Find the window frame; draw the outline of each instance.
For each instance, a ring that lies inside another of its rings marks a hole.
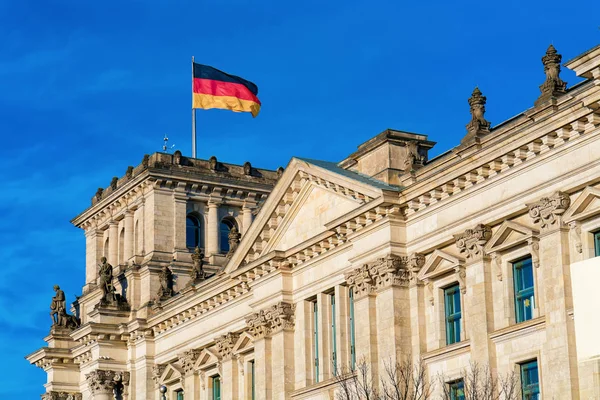
[[[189,249],[194,249],[197,247],[204,248],[204,221],[202,216],[196,213],[192,212],[186,215],[186,247]],[[192,246],[189,240],[190,233],[189,230],[192,229],[194,230],[193,236],[194,235],[193,245]],[[195,220],[198,224],[194,226],[189,226],[188,223],[189,220]]]
[[[591,231],[594,249],[594,257],[599,257],[600,255],[600,230],[597,230],[592,232]]]
[[[215,375],[211,377],[211,378],[212,400],[221,400],[221,379],[220,375]],[[218,393],[218,398],[217,396]]]
[[[446,384],[448,387],[449,400],[463,400],[465,399],[464,388],[464,379],[460,378],[453,381],[447,382]],[[462,394],[457,392],[459,391],[457,390],[462,390]]]
[[[535,275],[533,261],[531,255],[527,255],[510,262],[512,268],[513,288],[513,298],[515,317],[515,322],[517,324],[528,321],[535,318],[536,299],[535,292]],[[524,287],[526,279],[524,278],[522,273],[525,268],[531,271],[531,286]],[[530,307],[529,318],[525,307]],[[528,264],[522,264],[526,261],[529,261]]]
[[[353,288],[350,288],[348,293],[349,309],[349,318],[348,316],[349,328],[350,362],[351,370],[354,371],[356,367],[356,361],[355,324],[354,294]]]
[[[333,371],[332,370],[332,375],[337,375],[337,345],[336,341],[337,335],[337,324],[336,317],[337,315],[336,310],[335,291],[329,295],[330,301],[330,315],[331,319],[330,324],[331,322],[330,340],[332,348],[331,350],[332,354],[332,359],[331,359]]]
[[[459,282],[457,282],[443,288],[444,306],[444,320],[446,341],[446,345],[450,345],[461,341],[462,327],[462,295]],[[450,305],[451,303],[454,309],[458,298],[458,306],[459,310],[449,314]],[[448,300],[452,298],[452,303]]]
[[[175,399],[176,400],[184,400],[185,398],[185,394],[183,389],[177,389],[174,391]],[[181,398],[180,396],[181,394]]]
[[[537,359],[531,360],[519,363],[519,368],[521,384],[521,394],[523,400],[540,399],[540,383],[539,364]],[[535,382],[529,382],[529,376],[528,371],[536,369]],[[536,397],[529,397],[534,396]]]
[[[229,239],[228,234],[234,226],[239,232],[239,226],[236,220],[233,216],[228,215],[220,219],[219,226],[219,252],[225,254],[229,252],[230,248],[229,243]],[[227,232],[223,227],[225,224],[227,227]]]
[[[319,337],[318,333],[319,309],[317,300],[313,300],[315,301],[311,301],[312,305],[312,326],[313,330],[312,335],[314,359],[313,361],[314,369],[314,377],[315,383],[319,383],[319,377],[320,371],[319,364]]]

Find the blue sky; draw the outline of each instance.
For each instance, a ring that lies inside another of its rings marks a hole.
[[[494,2],[306,0],[300,2],[278,1],[153,1],[129,0],[94,2],[75,0],[0,0],[0,169],[3,178],[0,193],[0,257],[4,269],[0,283],[0,375],[12,377],[0,389],[0,397],[39,398],[46,373],[28,364],[23,357],[42,346],[50,324],[48,310],[53,284],[61,284],[70,303],[81,292],[85,266],[83,233],[70,225],[69,220],[87,207],[97,188],[108,186],[112,176],[123,176],[128,165],[137,165],[145,154],[160,150],[165,133],[185,155],[190,155],[190,58],[256,82],[263,107],[259,118],[218,110],[198,111],[198,154],[202,159],[215,155],[221,160],[270,168],[284,167],[293,155],[333,161],[341,160],[359,144],[387,128],[424,133],[437,143],[433,156],[458,144],[469,118],[467,99],[476,84],[488,98],[487,117],[495,125],[532,106],[544,77],[540,59],[551,42],[567,60],[600,43],[597,17],[590,6],[554,1],[498,1]],[[579,81],[568,69],[561,76],[571,85]]]

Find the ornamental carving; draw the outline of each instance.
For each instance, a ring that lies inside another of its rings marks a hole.
[[[570,234],[572,238],[575,245],[575,248],[578,253],[582,253],[581,227],[579,222],[577,221],[573,221],[568,224],[570,229]]]
[[[454,236],[456,241],[456,245],[460,253],[466,255],[467,260],[475,260],[483,255],[483,248],[492,235],[491,227],[479,223],[474,229],[467,229],[464,233]]]
[[[570,197],[565,193],[561,192],[557,192],[549,197],[545,197],[534,203],[528,204],[529,210],[529,214],[535,224],[540,223],[541,229],[548,229],[559,225],[559,218],[569,207],[571,202]]]
[[[41,395],[41,400],[82,400],[82,394],[78,393],[60,392],[54,391],[52,391]]]
[[[468,101],[470,106],[471,120],[466,126],[467,134],[460,142],[464,144],[473,141],[471,140],[489,133],[491,124],[484,117],[485,111],[486,97],[482,95],[482,93],[477,86]]]
[[[408,267],[409,259],[408,257],[401,257],[394,255],[389,255],[385,257],[377,259],[370,267],[370,273],[373,278],[378,289],[385,288],[396,285],[406,286],[409,281],[411,272]]]
[[[191,257],[192,259],[193,266],[191,274],[191,279],[188,283],[188,286],[198,283],[206,279],[206,274],[204,270],[203,271],[204,259],[205,255],[197,246],[194,252]]]
[[[50,313],[52,320],[52,327],[66,328],[72,330],[78,328],[80,325],[80,320],[76,316],[68,314],[66,311],[66,304],[65,295],[58,285],[54,285],[55,296],[51,298]]]
[[[420,253],[413,253],[409,258],[410,280],[417,283],[417,277],[418,273],[424,265],[426,261],[426,259],[424,255]]]
[[[160,379],[166,368],[166,365],[155,365],[152,367],[151,374],[152,372],[152,377],[156,385],[160,384]]]
[[[349,287],[353,292],[355,298],[366,296],[374,291],[375,283],[371,276],[368,263],[364,265],[349,272],[345,274],[345,279]]]
[[[546,80],[540,87],[541,94],[535,103],[536,106],[554,97],[562,94],[566,92],[567,83],[562,80],[559,75],[561,70],[560,65],[562,57],[557,51],[552,44],[548,48],[545,55],[542,58],[542,62],[544,66],[544,71],[546,75]]]
[[[216,348],[219,354],[223,360],[231,359],[233,349],[240,335],[230,332],[215,339],[216,344]]]
[[[195,363],[198,358],[200,354],[200,350],[193,349],[191,350],[187,350],[177,356],[182,367],[185,375],[189,375],[189,374],[193,373]]]
[[[159,275],[159,279],[160,285],[159,290],[157,294],[159,300],[163,301],[168,299],[174,295],[173,284],[173,275],[172,271],[167,265],[163,266]]]
[[[241,237],[241,235],[236,227],[232,227],[228,234],[229,250],[226,256],[226,258],[230,259],[233,255],[239,245]]]
[[[130,375],[129,372],[122,372],[107,370],[96,370],[86,375],[88,386],[92,394],[99,394],[114,393],[115,389],[123,391],[123,389],[129,385],[129,379]]]
[[[282,330],[293,329],[294,325],[294,316],[295,306],[285,302],[279,302],[264,310],[261,310],[247,318],[246,322],[250,333],[254,339],[259,339]]]

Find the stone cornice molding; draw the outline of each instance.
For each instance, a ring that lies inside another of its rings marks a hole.
[[[279,302],[267,308],[254,313],[245,320],[248,327],[249,332],[255,340],[259,340],[268,337],[272,334],[285,330],[290,330],[294,328],[294,316],[295,306],[292,304],[284,302]]]
[[[535,203],[527,204],[529,210],[529,214],[535,224],[540,224],[541,231],[547,231],[554,228],[558,228],[562,226],[562,222],[560,217],[569,207],[571,203],[569,195],[562,192],[558,191],[549,197],[544,197]]]
[[[229,360],[232,358],[234,346],[239,338],[239,335],[235,333],[230,332],[216,338],[215,341],[216,348],[223,361]]]
[[[481,259],[484,255],[484,246],[492,236],[492,232],[489,226],[482,224],[478,224],[472,229],[466,229],[464,233],[460,234],[454,235],[456,246],[460,253],[466,256],[467,261],[476,261]]]

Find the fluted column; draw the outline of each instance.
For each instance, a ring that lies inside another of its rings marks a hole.
[[[245,235],[253,221],[252,209],[244,205],[242,209],[242,235]]]
[[[113,220],[109,221],[109,242],[108,261],[111,265],[116,266],[119,264],[118,259],[118,249],[119,245],[118,228],[118,222]]]
[[[209,256],[219,253],[219,226],[218,213],[219,203],[213,202],[208,202],[208,211],[207,234],[207,249],[206,253],[208,257]]]
[[[124,260],[125,264],[133,255],[133,251],[134,245],[133,240],[134,236],[133,217],[133,210],[127,210],[125,214],[124,221]]]

